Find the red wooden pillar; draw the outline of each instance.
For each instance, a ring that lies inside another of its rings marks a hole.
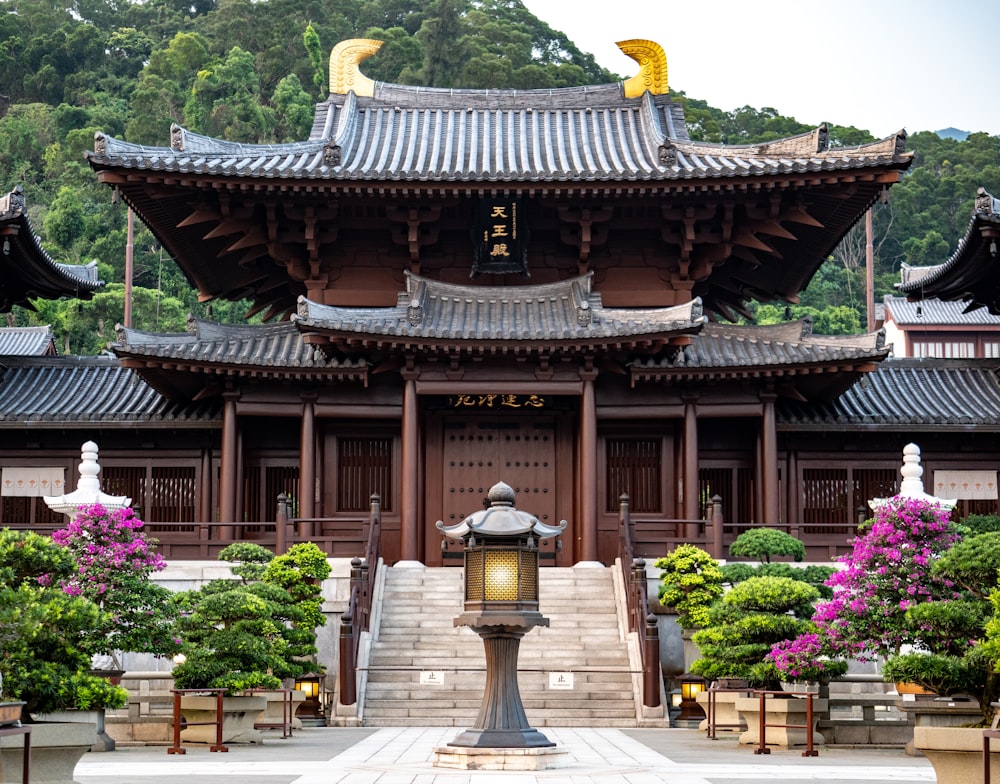
[[[224,401],[221,460],[220,501],[219,523],[236,523],[239,456],[238,451],[238,422],[236,410],[238,393],[228,392],[223,395]],[[221,528],[219,538],[223,541],[231,541],[233,533],[231,526]]]
[[[775,403],[776,395],[768,393],[760,395],[763,406],[761,433],[761,468],[762,490],[762,524],[766,526],[777,525],[780,521],[779,475],[777,441]]]
[[[298,516],[302,518],[315,518],[316,445],[315,428],[315,396],[303,396],[303,405],[300,441],[299,487],[298,492],[299,499]],[[313,527],[311,522],[301,523],[300,534],[305,540],[313,536]]]
[[[580,485],[581,513],[578,556],[580,561],[598,561],[597,506],[598,479],[597,470],[597,431],[596,398],[594,383],[595,371],[584,377],[581,404],[580,431]]]
[[[698,455],[699,451],[697,422],[696,395],[685,395],[682,397],[684,404],[683,462],[682,492],[683,496],[683,518],[687,520],[698,520],[701,516],[699,501],[699,466]],[[699,540],[700,532],[696,523],[687,523],[684,537],[691,543]]]
[[[406,561],[419,561],[417,522],[418,518],[417,509],[419,496],[418,489],[419,435],[416,384],[414,377],[407,377],[405,381],[403,396],[402,419],[401,493],[402,497],[400,525],[400,559]]]

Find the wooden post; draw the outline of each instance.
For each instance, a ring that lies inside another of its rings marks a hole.
[[[276,518],[276,542],[275,547],[276,555],[282,555],[288,551],[287,532],[288,500],[286,494],[282,493],[278,495]]]
[[[339,681],[340,685],[339,700],[341,705],[354,705],[357,699],[356,690],[356,664],[354,660],[354,648],[353,625],[351,612],[347,611],[341,617],[339,641]]]
[[[761,395],[763,406],[761,437],[762,523],[766,526],[774,526],[780,523],[780,509],[777,444],[775,404],[776,395],[770,393]]]
[[[584,378],[581,405],[580,428],[580,482],[581,514],[578,557],[580,561],[591,562],[598,561],[597,505],[597,432],[596,399],[593,374],[589,377]]]
[[[303,396],[302,421],[300,435],[300,458],[298,498],[298,517],[307,519],[315,517],[316,452],[315,429],[315,395]],[[308,541],[314,534],[311,522],[303,522],[300,529],[302,538]]]
[[[658,626],[656,616],[650,612],[646,617],[644,640],[643,673],[644,689],[643,705],[647,707],[655,708],[661,706],[660,687],[662,676],[660,669],[659,642]]]
[[[220,506],[220,523],[236,523],[236,513],[238,478],[238,426],[236,408],[238,394],[230,392],[224,394],[223,427],[222,436]],[[223,526],[218,537],[222,541],[232,541],[233,532],[231,526]]]
[[[683,463],[682,494],[683,492],[682,506],[684,519],[691,521],[700,519],[702,515],[699,500],[699,478],[697,412],[695,403],[697,399],[696,395],[685,394],[682,398],[684,402]],[[689,522],[683,534],[688,542],[697,542],[700,534],[697,524]]]
[[[710,504],[711,510],[711,522],[712,536],[710,542],[710,553],[713,558],[720,559],[723,557],[723,551],[724,533],[723,529],[724,523],[724,516],[721,496],[717,495],[712,497]]]
[[[411,377],[405,380],[402,413],[402,432],[401,489],[402,499],[400,517],[400,559],[406,561],[419,561],[418,544],[418,502],[419,436],[416,386],[415,379]]]

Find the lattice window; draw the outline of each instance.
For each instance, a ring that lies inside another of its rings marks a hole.
[[[52,511],[44,502],[41,496],[2,496],[0,500],[0,525],[21,525],[25,524],[62,527],[68,519],[63,514]]]
[[[392,508],[392,440],[388,438],[379,439],[369,438],[339,438],[338,443],[338,466],[337,509],[341,512],[354,511],[365,512],[370,509],[370,496],[377,492],[381,498],[381,509],[389,512]]]
[[[630,501],[629,508],[631,513],[658,513],[662,511],[661,444],[660,439],[608,439],[606,449],[606,484],[607,488],[606,509],[609,513],[617,511],[621,494],[628,494]]]
[[[816,469],[804,468],[802,474],[803,509],[802,507],[803,522],[807,524],[838,526],[846,526],[852,517],[848,514],[851,503],[848,481],[848,470],[844,468],[830,468]]]
[[[715,495],[722,497],[723,519],[728,524],[746,524],[755,522],[754,508],[755,492],[753,472],[749,467],[741,466],[735,468],[721,467],[703,467],[699,469],[699,506],[704,520],[709,517],[708,504]]]

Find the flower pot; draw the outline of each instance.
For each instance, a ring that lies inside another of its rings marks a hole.
[[[896,690],[899,695],[910,695],[933,696],[934,692],[923,687],[915,683],[909,682],[897,682],[894,684]]]
[[[223,698],[223,743],[260,743],[262,739],[261,733],[253,727],[258,716],[267,706],[267,698],[262,696],[228,696]],[[215,696],[185,695],[181,699],[181,711],[184,721],[189,725],[180,732],[182,742],[215,744],[217,729],[215,725],[217,701]]]
[[[40,722],[31,725],[31,784],[75,784],[73,776],[76,763],[98,740],[96,725],[85,723]],[[2,784],[20,784],[22,780],[22,766],[24,735],[0,738],[0,770],[2,774]]]
[[[12,725],[20,721],[22,711],[22,707],[27,703],[23,702],[0,702],[0,726]]]

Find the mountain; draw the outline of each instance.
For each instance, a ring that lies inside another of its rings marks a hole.
[[[961,130],[951,127],[934,132],[941,138],[954,139],[958,141],[965,141],[971,132]]]

